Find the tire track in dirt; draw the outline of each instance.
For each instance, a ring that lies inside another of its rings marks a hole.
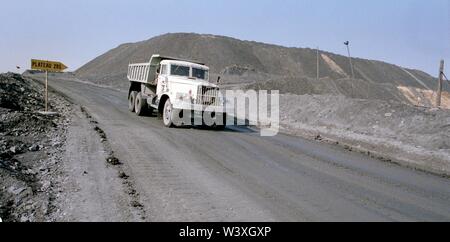
[[[80,106],[81,111],[86,117],[89,121],[91,125],[96,132],[100,138],[107,156],[105,161],[106,161],[107,166],[112,167],[117,171],[118,176],[122,181],[125,188],[125,192],[129,195],[130,199],[130,206],[137,211],[142,220],[146,220],[146,214],[144,206],[140,201],[140,194],[136,191],[135,187],[135,183],[132,178],[128,175],[123,167],[124,163],[120,161],[116,156],[115,158],[114,152],[109,142],[106,134],[98,125],[98,123],[89,113],[83,106]]]

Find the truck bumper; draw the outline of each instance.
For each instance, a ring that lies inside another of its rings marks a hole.
[[[175,115],[177,117],[179,116],[181,120],[180,123],[183,125],[221,125],[226,123],[226,109],[222,106],[208,106],[202,105],[186,104],[174,103],[172,104],[174,111],[179,111],[180,113],[177,112]]]
[[[174,109],[190,110],[200,114],[204,112],[208,112],[225,113],[227,112],[225,107],[223,106],[210,106],[204,105],[192,104],[184,102],[177,102],[172,104]]]

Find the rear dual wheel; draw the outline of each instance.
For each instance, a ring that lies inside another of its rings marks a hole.
[[[135,99],[135,111],[136,115],[141,116],[146,112],[147,106],[146,100],[143,98],[141,92],[138,92]]]
[[[137,92],[135,91],[131,91],[129,96],[128,99],[128,108],[130,112],[134,112],[135,110],[135,102],[137,94]]]
[[[128,101],[128,108],[130,112],[134,112],[137,114],[135,115],[141,116],[148,112],[150,113],[153,110],[150,108],[148,108],[147,103],[145,99],[142,95],[141,92],[133,91],[132,91],[129,96]]]

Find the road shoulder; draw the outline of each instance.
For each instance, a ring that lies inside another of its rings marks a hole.
[[[64,189],[58,201],[61,210],[56,220],[61,221],[141,221],[145,218],[145,214],[133,206],[133,198],[130,194],[128,181],[128,176],[108,162],[110,152],[105,147],[105,138],[100,136],[97,130],[95,121],[87,119],[85,110],[76,105],[72,117],[72,124],[68,130],[67,139],[63,156],[64,164],[64,171],[66,176],[61,185]]]

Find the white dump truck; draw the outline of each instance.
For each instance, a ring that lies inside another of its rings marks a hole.
[[[146,113],[152,113],[155,111],[162,115],[164,125],[168,127],[197,124],[213,126],[218,129],[222,129],[225,127],[226,113],[224,107],[224,100],[217,84],[209,83],[209,67],[202,63],[194,61],[164,56],[156,54],[151,57],[150,62],[129,64],[127,77],[130,82],[130,86],[128,94],[129,110],[139,115]]]

